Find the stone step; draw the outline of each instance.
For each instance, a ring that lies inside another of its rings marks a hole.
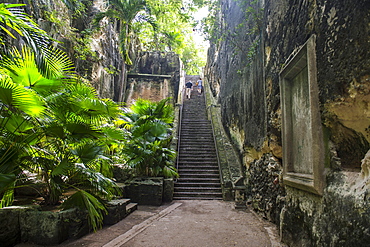
[[[191,197],[221,197],[222,199],[222,192],[205,192],[197,191],[194,191],[190,192],[178,192],[176,193],[176,197],[184,197],[182,196]]]
[[[181,124],[185,126],[190,128],[191,127],[197,126],[202,127],[200,126],[207,127],[211,126],[211,122],[208,120],[203,120],[197,121],[194,119],[201,119],[204,117],[200,118],[194,118],[194,115],[189,116],[189,118],[182,118],[182,120]]]
[[[185,145],[182,141],[180,144],[180,147],[179,154],[201,155],[206,154],[211,154],[216,155],[216,147],[213,145],[209,143],[206,143],[202,145],[198,143],[193,143],[195,144],[189,143],[185,143]],[[181,146],[182,144],[182,148]]]
[[[212,133],[206,134],[204,132],[192,133],[186,133],[182,132],[184,133],[180,134],[180,140],[183,141],[189,141],[197,143],[209,142],[213,142],[214,139]]]
[[[179,155],[185,156],[202,157],[206,156],[210,156],[214,157],[215,156],[215,152],[216,150],[214,146],[208,146],[204,147],[204,149],[201,147],[191,146],[187,145],[187,146],[179,150]]]
[[[196,144],[205,146],[205,147],[209,146],[214,147],[214,140],[212,136],[210,134],[208,137],[204,137],[199,135],[190,136],[186,136],[180,135],[180,139],[181,145],[188,144],[188,145],[192,144]]]
[[[181,130],[182,132],[181,134],[185,135],[192,136],[197,133],[202,133],[208,136],[208,135],[213,134],[212,129],[213,128],[199,128],[195,127],[189,128],[183,128],[182,126]]]
[[[182,167],[178,169],[178,171],[180,174],[185,173],[192,173],[197,172],[202,173],[219,174],[218,167],[214,167],[205,169],[205,168],[196,167],[190,168],[191,167],[184,168]]]
[[[179,160],[178,165],[178,169],[206,169],[208,168],[213,169],[217,169],[219,168],[217,160],[216,160],[212,162],[191,162],[184,160]]]
[[[213,148],[214,146],[214,140],[212,135],[205,136],[204,134],[198,133],[200,134],[188,135],[180,135],[180,140],[181,144],[186,144],[190,143],[195,144],[206,144],[209,146],[210,144]]]
[[[198,151],[186,152],[181,152],[180,150],[179,157],[182,160],[196,160],[203,161],[206,159],[212,159],[217,161],[217,157],[215,157],[213,156],[215,155],[210,152],[205,151],[201,151],[197,152]]]
[[[193,169],[197,170],[198,168],[198,170],[203,169],[211,169],[211,170],[213,169],[218,170],[218,166],[217,164],[213,165],[187,165],[185,164],[178,168],[181,169]]]
[[[215,192],[219,193],[223,191],[222,190],[220,187],[176,187],[178,186],[174,187],[175,192]]]
[[[197,197],[181,196],[175,196],[174,195],[173,200],[222,200],[222,197]]]
[[[182,122],[182,126],[186,128],[210,128],[212,127],[210,122],[208,121],[194,122],[196,121],[187,121],[183,120]]]
[[[184,179],[197,178],[208,179],[212,178],[219,179],[219,174],[207,174],[191,173],[188,173],[184,174],[179,174],[180,176],[180,178]]]
[[[182,182],[176,181],[174,185],[176,187],[221,187],[221,184],[218,182],[195,182],[197,183],[191,182]]]
[[[211,142],[196,143],[194,142],[184,142],[182,139],[180,142],[180,150],[187,150],[191,149],[195,150],[194,152],[202,151],[202,148],[206,148],[205,149],[203,149],[207,151],[208,149],[215,153],[215,147],[213,143]]]
[[[182,120],[181,124],[184,124],[184,122],[188,122],[189,125],[193,125],[197,123],[197,122],[193,121],[196,119],[200,119],[205,120],[207,119],[207,115],[206,113],[202,114],[191,114],[187,113],[189,114],[182,115]],[[199,125],[206,124],[210,124],[204,121],[202,121],[198,123]]]
[[[201,178],[193,177],[183,178],[181,177],[177,179],[177,182],[183,183],[181,182],[194,183],[220,183],[220,179],[218,177],[208,178]]]
[[[183,127],[191,129],[198,128],[212,128],[211,123],[209,122],[198,122],[190,121],[186,122],[184,119],[181,123],[181,127],[183,128]]]
[[[195,165],[213,165],[216,163],[217,165],[217,157],[214,157],[209,154],[204,154],[204,156],[198,155],[200,156],[196,156],[192,154],[194,153],[188,153],[186,154],[179,154],[178,157],[178,163],[184,164]],[[207,164],[208,163],[210,164]]]
[[[206,137],[214,135],[213,134],[212,129],[208,128],[207,129],[203,128],[199,128],[193,127],[195,128],[188,128],[186,129],[182,128],[181,131],[181,136],[185,136],[194,137],[192,136],[200,134]]]
[[[139,204],[135,203],[129,203],[126,207],[126,216],[127,216],[136,210],[137,210],[137,205]]]
[[[108,214],[104,216],[104,220],[103,221],[105,225],[111,225],[115,224],[137,209],[137,204],[135,203],[131,203],[131,199],[115,199],[117,200],[112,200],[107,203],[107,208]]]
[[[210,153],[214,155],[216,150],[215,146],[210,144],[205,145],[204,143],[203,146],[197,146],[195,145],[196,143],[193,145],[189,144],[185,145],[186,144],[182,143],[183,144],[182,148],[180,145],[180,153],[195,154],[197,154]]]
[[[190,156],[182,159],[180,155],[179,163],[182,163],[189,162],[202,164],[210,162],[209,163],[217,162],[217,158],[215,157],[204,157],[202,158]]]
[[[186,200],[190,199],[207,200],[222,200],[222,191],[220,181],[216,150],[211,123],[208,119],[204,96],[197,97],[197,92],[193,92],[191,100],[185,100],[183,106],[180,137],[179,141],[178,170],[180,176],[175,183],[174,200]]]
[[[192,166],[209,166],[218,167],[218,163],[217,161],[211,162],[203,162],[191,161],[179,160],[178,164],[180,169],[180,165],[181,167]]]
[[[180,135],[180,141],[186,142],[190,142],[197,143],[201,144],[206,142],[207,143],[213,143],[214,141],[213,135],[212,133],[206,134],[208,133],[199,132],[197,133],[184,133]]]

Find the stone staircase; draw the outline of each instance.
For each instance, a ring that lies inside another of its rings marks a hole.
[[[198,200],[222,200],[222,192],[220,180],[218,163],[211,123],[207,118],[207,113],[204,95],[198,96],[198,91],[194,88],[192,92],[191,99],[184,99],[183,106],[180,139],[179,144],[180,146],[178,156],[178,171],[180,176],[175,183],[174,188],[174,200],[185,200],[189,199]]]

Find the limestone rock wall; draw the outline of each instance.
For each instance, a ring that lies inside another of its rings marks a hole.
[[[123,92],[125,84],[125,74],[128,70],[122,60],[118,50],[118,28],[117,23],[108,21],[106,18],[100,24],[100,30],[96,32],[91,32],[93,18],[95,14],[107,8],[107,1],[103,0],[85,1],[80,1],[87,7],[81,16],[75,16],[67,7],[63,0],[35,0],[31,1],[23,0],[7,0],[8,3],[26,3],[25,10],[38,24],[45,31],[52,37],[60,42],[60,47],[67,52],[73,61],[77,71],[81,77],[93,85],[96,89],[99,96],[105,98],[110,98],[119,101],[123,101]]]
[[[177,102],[180,80],[181,82],[182,69],[182,65],[179,57],[176,53],[168,52],[170,53],[156,51],[152,52],[142,52],[138,53],[131,71],[128,76],[127,86],[125,90],[125,101],[129,106],[134,100],[139,98],[146,99],[153,101],[159,101],[166,98],[171,98],[173,105]]]
[[[262,215],[279,225],[282,239],[291,246],[366,246],[369,235],[370,186],[367,175],[369,168],[365,155],[369,149],[369,130],[370,122],[369,113],[370,93],[369,89],[370,65],[369,43],[370,3],[362,0],[348,1],[262,0],[256,1],[226,0],[220,2],[220,12],[215,17],[218,29],[214,34],[208,54],[208,61],[205,71],[205,77],[209,84],[215,101],[220,104],[222,122],[245,168],[248,202]],[[316,37],[316,52],[318,95],[325,150],[324,173],[325,186],[322,195],[316,195],[284,184],[282,150],[282,115],[279,74],[287,63],[314,33]]]

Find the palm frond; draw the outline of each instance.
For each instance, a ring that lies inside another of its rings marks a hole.
[[[76,75],[75,70],[73,63],[64,51],[52,46],[49,46],[48,49],[43,50],[45,58],[44,60],[39,62],[38,65],[41,71],[44,71],[44,75],[46,78],[53,79],[76,80]]]
[[[67,175],[69,170],[73,167],[71,163],[69,162],[68,158],[63,158],[59,164],[57,164],[53,170],[52,169],[51,175],[55,177],[57,176],[66,175]]]
[[[83,122],[70,122],[72,123],[67,123],[65,126],[68,131],[69,131],[72,138],[76,139],[80,139],[85,137],[90,138],[98,137],[99,135],[99,131],[93,128],[94,127],[90,125]]]
[[[65,201],[63,203],[61,206],[65,209],[73,208],[77,207],[88,212],[88,220],[89,224],[93,229],[95,231],[102,227],[104,214],[107,214],[107,211],[103,203],[101,202],[95,197],[91,194],[86,191],[82,190],[79,190],[71,196]]]
[[[31,116],[38,116],[42,114],[45,110],[43,102],[39,96],[35,92],[20,85],[13,83],[10,77],[0,75],[0,101],[9,107],[13,106],[23,111]]]
[[[15,181],[16,181],[16,175],[12,173],[8,174],[6,174],[0,173],[0,194],[4,193],[9,187],[13,186]]]
[[[6,190],[5,190],[0,201],[0,208],[6,207],[12,204],[14,199],[14,188],[10,188]]]
[[[21,36],[28,45],[30,47],[36,52],[42,50],[52,39],[48,36],[44,30],[40,29],[37,25],[20,7],[26,6],[23,4],[16,4],[0,3],[0,29],[5,32],[9,36],[14,39],[17,37],[11,32],[15,31],[14,32]]]
[[[55,60],[47,59],[45,60],[47,65],[52,65],[47,68],[49,72],[48,74],[49,78],[45,77],[40,71],[35,59],[35,54],[27,47],[23,46],[20,53],[14,46],[13,50],[8,53],[8,56],[4,56],[3,60],[0,61],[0,66],[2,66],[5,73],[12,79],[14,83],[22,85],[27,88],[31,88],[39,93],[48,93],[53,90],[57,89],[61,86],[63,81],[66,81],[66,74],[64,70],[68,71],[68,62],[64,61],[63,56],[59,57],[57,53],[55,56]],[[61,72],[55,72],[59,70]]]
[[[108,178],[104,176],[100,173],[88,168],[83,164],[82,163],[78,163],[74,165],[79,177],[82,179],[81,181],[89,192],[102,198],[109,200],[114,196],[116,195],[120,195],[121,191],[121,190],[115,183],[115,182]]]
[[[79,157],[82,163],[87,164],[88,164],[94,160],[100,155],[103,155],[103,150],[102,146],[96,144],[96,142],[88,141],[90,142],[84,142],[76,147],[77,148],[72,149],[72,153]]]

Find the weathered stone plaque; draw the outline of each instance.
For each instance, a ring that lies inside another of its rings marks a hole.
[[[280,74],[280,85],[282,109],[282,119],[283,163],[284,167],[283,176],[284,184],[314,193],[318,194],[322,194],[324,183],[324,159],[325,155],[319,106],[317,80],[316,58],[315,49],[315,36],[312,36],[303,46],[299,51],[288,63],[283,69]]]

